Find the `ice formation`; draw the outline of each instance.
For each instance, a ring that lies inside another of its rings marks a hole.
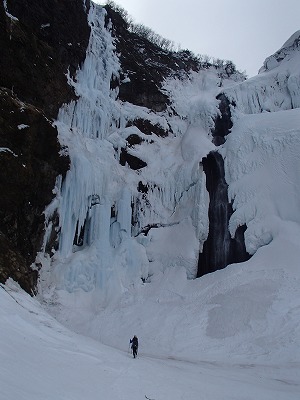
[[[225,95],[236,105],[232,109],[234,124],[221,152],[225,160],[226,180],[229,185],[229,198],[233,203],[235,211],[231,219],[229,227],[232,235],[238,226],[246,224],[247,228],[245,235],[246,247],[250,254],[254,254],[258,248],[269,243],[276,237],[286,230],[287,221],[299,223],[299,188],[298,179],[300,171],[299,155],[300,125],[300,73],[299,69],[300,51],[300,31],[298,31],[272,56],[267,58],[258,76],[224,90]]]
[[[300,42],[300,31],[297,31],[275,54],[267,58],[259,72],[258,76],[253,77],[241,84],[234,85],[225,91],[227,97],[237,105],[241,112],[248,114],[286,110],[300,107],[300,83],[299,64]]]
[[[111,79],[119,79],[120,66],[109,27],[105,26],[105,9],[92,3],[89,13],[91,34],[85,62],[74,80],[69,76],[69,83],[74,86],[78,99],[62,107],[56,122],[62,146],[67,148],[71,161],[71,166],[64,181],[58,179],[55,198],[46,211],[48,226],[46,230],[45,245],[51,229],[51,218],[56,210],[59,216],[60,243],[57,251],[53,253],[47,269],[45,259],[41,274],[43,283],[41,291],[45,291],[47,285],[72,293],[80,290],[91,295],[93,307],[116,301],[126,291],[150,281],[152,276],[171,267],[183,267],[188,278],[196,278],[198,256],[207,237],[209,224],[208,215],[209,196],[206,187],[201,161],[209,152],[216,149],[211,140],[211,129],[219,112],[216,97],[221,91],[236,106],[232,108],[234,126],[224,145],[217,148],[225,161],[226,182],[229,186],[229,197],[234,209],[229,228],[232,237],[239,226],[247,224],[245,236],[247,251],[251,254],[272,240],[285,220],[296,221],[295,216],[299,214],[297,177],[300,171],[299,154],[299,125],[300,79],[298,71],[299,50],[296,39],[288,42],[286,56],[274,67],[268,60],[259,75],[242,83],[226,81],[227,88],[220,88],[220,79],[215,68],[192,73],[184,79],[169,78],[165,82],[162,90],[169,95],[175,115],[170,108],[165,112],[154,113],[149,109],[118,101],[118,88],[110,89]],[[120,164],[120,155],[130,135],[139,135],[140,144],[127,147],[131,155],[143,161],[143,166],[135,170]],[[137,119],[147,120],[169,132],[167,137],[145,134],[130,123]]]
[[[184,266],[189,278],[195,278],[197,271],[198,253],[207,235],[208,225],[207,215],[208,197],[205,187],[205,178],[200,163],[202,158],[215,147],[209,139],[213,116],[217,114],[217,102],[215,98],[219,80],[215,71],[192,75],[184,81],[170,80],[165,83],[164,90],[168,93],[179,116],[174,116],[168,111],[155,114],[149,109],[122,102],[117,99],[118,89],[110,89],[111,78],[118,78],[120,67],[109,28],[105,27],[105,9],[92,3],[89,15],[91,34],[85,62],[74,80],[69,77],[70,84],[74,86],[78,99],[61,107],[56,124],[62,146],[67,148],[71,161],[71,166],[64,181],[58,180],[55,199],[46,211],[46,218],[49,224],[46,230],[45,245],[51,229],[51,217],[56,209],[59,215],[60,240],[58,249],[51,259],[51,281],[55,283],[57,288],[72,292],[80,289],[95,294],[96,302],[103,304],[115,300],[132,285],[140,285],[155,273],[171,266]],[[133,171],[128,165],[122,166],[119,161],[121,150],[126,144],[126,137],[137,133],[143,142],[130,148],[130,153],[145,162],[147,166]],[[140,118],[160,126],[165,130],[172,129],[167,137],[146,134],[127,123]],[[147,194],[138,190],[139,184],[146,188]]]

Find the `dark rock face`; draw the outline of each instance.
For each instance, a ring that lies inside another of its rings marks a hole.
[[[65,75],[69,69],[72,75],[84,60],[90,32],[87,22],[87,18],[82,0],[53,1],[49,0],[32,1],[28,0],[7,0],[8,12],[19,19],[16,21],[6,17],[2,3],[0,7],[1,11],[0,15],[0,43],[2,55],[0,59],[1,74],[0,79],[0,85],[12,89],[19,98],[42,109],[47,116],[56,117],[60,105],[64,102],[69,102],[74,96],[73,90],[69,86]]]
[[[206,175],[206,186],[209,193],[210,199],[208,215],[209,217],[209,234],[203,246],[203,250],[199,255],[197,276],[199,277],[211,272],[221,269],[232,263],[247,261],[250,257],[245,248],[244,233],[247,226],[242,226],[237,229],[235,233],[235,237],[231,238],[228,228],[229,220],[233,212],[232,206],[228,201],[228,187],[225,180],[224,163],[222,156],[217,152],[210,152],[207,157],[202,160],[203,164],[203,169]],[[231,118],[231,106],[235,107],[234,103],[229,101],[225,94],[221,93],[218,97],[220,114],[215,121],[215,126],[212,132],[213,138],[213,143],[218,146],[224,143],[229,132],[233,125]]]
[[[213,143],[217,146],[224,144],[226,135],[229,133],[233,125],[232,123],[230,106],[235,106],[235,104],[229,101],[225,94],[222,93],[217,96],[217,98],[219,101],[219,109],[220,113],[215,121],[215,126],[212,132],[213,138]]]
[[[162,137],[166,137],[171,132],[171,128],[167,131],[162,128],[159,124],[153,124],[149,121],[142,119],[139,118],[132,121],[127,125],[130,126],[135,126],[142,132],[147,135],[150,135],[155,134],[158,136]]]
[[[121,150],[120,159],[120,163],[123,167],[124,166],[127,164],[131,169],[136,170],[144,168],[147,164],[146,162],[133,155],[130,154],[126,149],[122,148]]]
[[[133,147],[134,146],[142,143],[143,141],[143,140],[139,135],[135,134],[130,134],[132,135],[129,135],[126,139],[127,142],[129,147]]]
[[[234,238],[231,238],[228,228],[229,219],[233,212],[231,204],[228,202],[227,189],[228,189],[224,176],[224,164],[222,156],[217,152],[210,152],[207,157],[202,160],[203,164],[203,168],[206,175],[206,186],[210,196],[209,213],[209,232],[208,237],[199,256],[197,278],[211,272],[221,269],[232,263],[245,261],[250,258],[249,254],[245,251],[244,236],[245,227],[241,227],[237,230]]]
[[[30,265],[34,261],[36,254],[41,248],[43,235],[44,221],[43,212],[47,204],[51,203],[56,177],[60,174],[64,174],[70,164],[68,158],[59,156],[60,148],[57,139],[57,131],[43,114],[33,106],[20,101],[8,90],[0,89],[0,189],[1,193],[0,200],[0,281],[4,282],[10,276],[19,282],[26,291],[33,291],[36,273],[31,270]]]
[[[123,101],[127,101],[133,104],[146,107],[158,112],[165,110],[168,104],[168,97],[160,90],[163,79],[172,74],[199,69],[199,64],[197,60],[192,57],[183,57],[183,55],[164,50],[142,37],[128,30],[127,24],[121,16],[110,7],[106,5],[107,15],[107,23],[110,19],[113,23],[113,30],[112,32],[116,39],[116,44],[117,52],[120,53],[120,58],[122,73],[119,91],[119,98]],[[121,81],[125,78],[129,78],[126,83]]]
[[[76,96],[67,82],[66,74],[68,69],[72,75],[84,60],[90,32],[87,21],[86,11],[83,0],[51,1],[7,0],[7,11],[16,18],[9,17],[5,11],[3,2],[0,3],[0,45],[1,49],[0,66],[0,171],[0,281],[4,283],[9,276],[15,279],[29,293],[34,292],[38,273],[32,270],[30,266],[41,248],[44,231],[44,217],[43,212],[52,199],[56,176],[65,174],[70,165],[68,157],[60,156],[60,148],[57,138],[57,129],[53,127],[51,119],[56,117],[62,103],[68,102]],[[51,240],[55,242],[55,234]]]
[[[57,139],[57,134],[56,130],[45,116],[41,112],[31,105],[21,102],[17,98],[13,97],[9,91],[1,90],[0,104],[1,114],[1,126],[0,137],[2,150],[0,161],[3,167],[0,171],[1,175],[1,183],[3,186],[2,196],[5,192],[5,187],[8,187],[10,192],[13,196],[5,199],[1,196],[2,206],[12,207],[14,202],[19,202],[20,198],[27,195],[25,192],[34,185],[34,198],[32,198],[33,204],[41,203],[41,198],[48,203],[52,200],[52,193],[46,193],[47,187],[47,179],[55,171],[56,176],[68,167],[68,157],[59,157],[59,152],[60,148]],[[11,169],[8,172],[8,163]]]

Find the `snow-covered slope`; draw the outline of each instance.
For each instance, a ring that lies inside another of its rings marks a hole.
[[[83,292],[75,292],[70,295],[61,290],[58,299],[63,308],[45,304],[50,312],[59,320],[76,331],[117,348],[124,349],[127,338],[136,333],[140,339],[140,349],[143,353],[183,358],[190,360],[227,361],[271,364],[282,363],[295,363],[296,370],[300,355],[299,286],[300,273],[298,266],[300,251],[295,237],[299,238],[299,227],[295,224],[287,223],[282,234],[277,236],[269,246],[264,246],[246,263],[236,264],[196,280],[186,280],[185,268],[170,268],[163,273],[156,275],[152,282],[137,288],[133,286],[124,294],[120,302],[103,307],[89,305],[89,296]]]
[[[247,229],[245,235],[246,248],[251,255],[260,247],[268,244],[277,236],[285,232],[285,228],[288,223],[294,223],[299,224],[300,206],[299,202],[300,188],[298,181],[300,174],[300,164],[299,160],[300,148],[300,109],[295,109],[268,113],[242,116],[238,117],[222,151],[225,161],[226,180],[229,185],[229,198],[232,199],[235,211],[230,222],[230,230],[234,233],[237,226],[247,224]]]
[[[225,91],[227,97],[236,104],[236,107],[242,112],[247,114],[285,110],[300,107],[300,74],[299,70],[300,48],[300,31],[297,31],[275,54],[267,58],[259,72],[258,76],[253,77],[241,84],[234,85]]]
[[[66,329],[46,313],[41,305],[12,282],[0,288],[2,330],[0,330],[1,358],[0,371],[1,399],[10,400],[21,398],[25,400],[51,399],[93,400],[103,398],[118,400],[158,399],[163,398],[197,400],[199,396],[209,400],[255,399],[266,400],[299,399],[299,341],[299,252],[298,243],[293,246],[287,241],[283,243],[278,240],[272,246],[263,248],[242,268],[236,265],[194,281],[186,281],[184,269],[171,269],[152,283],[144,286],[138,291],[131,291],[118,306],[94,310],[84,303],[84,292],[72,293],[76,302],[69,308],[64,308],[59,317],[74,329],[84,332],[84,337]],[[133,334],[138,334],[140,343],[138,359],[134,360],[128,350],[128,343]],[[100,341],[113,345],[120,350],[102,345]],[[87,334],[94,336],[95,340],[87,338]]]

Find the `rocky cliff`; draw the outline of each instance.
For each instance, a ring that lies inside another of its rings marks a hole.
[[[0,69],[0,161],[1,165],[0,180],[0,281],[4,282],[10,276],[20,283],[23,288],[29,292],[35,289],[37,272],[32,270],[30,266],[41,248],[44,232],[44,209],[53,197],[56,176],[65,174],[69,166],[68,157],[59,153],[61,149],[57,139],[57,131],[52,122],[62,103],[70,101],[76,95],[67,80],[67,73],[73,74],[84,59],[89,36],[89,28],[87,23],[86,8],[80,0],[63,2],[57,1],[12,1],[8,0],[0,3],[0,44],[1,48]]]

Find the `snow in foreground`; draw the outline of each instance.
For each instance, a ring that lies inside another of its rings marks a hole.
[[[65,304],[61,308],[59,303],[47,305],[55,316],[73,329],[95,338],[73,333],[51,317],[37,301],[26,294],[10,281],[0,288],[1,305],[0,314],[2,325],[0,332],[1,353],[0,376],[1,393],[0,399],[10,400],[61,399],[84,400],[105,399],[125,400],[146,399],[205,399],[218,400],[251,399],[290,400],[299,398],[300,384],[299,344],[300,277],[298,263],[300,252],[297,242],[300,236],[299,227],[292,224],[286,226],[285,238],[280,237],[261,249],[246,263],[230,267],[194,281],[188,281],[182,271],[167,270],[156,282],[134,289],[118,303],[103,310],[91,310],[90,305],[84,306],[84,292],[80,291],[74,296],[63,291],[57,301]],[[128,340],[135,333],[141,339],[139,358],[134,360],[128,352]],[[110,347],[99,342],[106,342]]]

